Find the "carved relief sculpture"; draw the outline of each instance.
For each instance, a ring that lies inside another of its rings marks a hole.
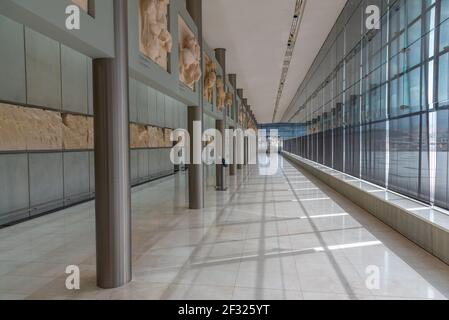
[[[89,117],[87,118],[88,136],[88,149],[94,149],[94,117]]]
[[[179,50],[179,63],[180,81],[193,90],[196,82],[200,80],[202,75],[201,70],[201,50],[199,45],[192,31],[188,28],[183,19],[180,17],[178,18],[179,24],[179,41],[180,45]]]
[[[5,151],[22,150],[26,150],[27,146],[26,136],[23,129],[23,125],[19,124],[24,121],[24,120],[17,107],[9,105],[0,104],[0,150]]]
[[[243,125],[244,119],[243,109],[241,105],[240,104],[239,111],[239,123]]]
[[[147,127],[148,134],[150,138],[149,143],[149,148],[156,148],[157,146],[157,142],[155,138],[157,134],[157,129],[156,127],[148,126]]]
[[[62,150],[62,125],[61,114],[58,112],[36,109],[4,104],[0,104],[0,150],[4,151],[21,150]]]
[[[219,111],[221,111],[225,108],[226,93],[224,89],[224,82],[222,76],[218,76],[217,79],[216,85],[217,89],[217,104],[216,104]]]
[[[165,142],[164,133],[164,129],[162,128],[157,128],[157,133],[155,139],[156,137],[156,144],[157,148],[161,148],[164,147]]]
[[[166,70],[168,69],[168,55],[172,49],[172,37],[168,30],[168,10],[169,0],[140,0],[139,13],[140,45],[140,51],[159,65]]]
[[[166,148],[172,147],[173,143],[171,140],[171,135],[173,131],[172,129],[166,129],[168,128],[164,129],[164,147],[168,147]]]
[[[130,132],[131,148],[147,148],[149,145],[150,138],[146,127],[147,126],[135,124],[131,124],[130,127]]]
[[[71,0],[71,2],[72,2],[78,6],[78,7],[86,12],[88,12],[89,2],[88,4],[89,0]]]
[[[66,150],[74,150],[89,149],[89,122],[88,117],[84,116],[73,115],[67,114],[62,115],[63,131],[63,148]]]
[[[227,92],[226,94],[225,101],[226,106],[228,110],[229,111],[233,104],[233,94],[231,92]]]
[[[213,88],[215,87],[217,78],[216,71],[216,67],[214,62],[205,55],[206,63],[206,71],[204,81],[204,97],[206,101],[212,104],[213,102]]]

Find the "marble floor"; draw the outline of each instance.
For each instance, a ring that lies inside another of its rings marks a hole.
[[[230,179],[228,192],[216,193],[209,175],[205,210],[192,211],[186,208],[187,179],[184,173],[139,187],[132,194],[133,224],[133,281],[125,287],[111,290],[101,290],[96,287],[95,264],[94,203],[90,202],[0,230],[0,299],[327,299],[449,299],[449,266],[430,255],[349,201],[284,160],[280,159],[277,174],[264,177],[264,169],[256,166],[240,170],[237,176]],[[81,289],[74,291],[67,291],[65,270],[68,265],[78,265],[81,271]]]

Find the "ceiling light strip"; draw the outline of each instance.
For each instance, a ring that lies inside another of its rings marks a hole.
[[[296,0],[296,4],[292,24],[288,41],[287,48],[284,58],[282,71],[281,78],[276,100],[273,116],[272,122],[274,123],[279,107],[288,73],[296,43],[299,31],[299,29],[302,19],[305,5],[307,0]]]

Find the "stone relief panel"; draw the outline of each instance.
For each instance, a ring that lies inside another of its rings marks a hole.
[[[73,150],[92,150],[94,147],[94,121],[93,117],[81,115],[65,114],[58,112],[5,104],[0,104],[0,151]],[[172,129],[167,129],[137,124],[130,124],[130,144],[131,148],[167,148],[172,146],[170,139]]]
[[[218,76],[217,79],[216,85],[217,89],[217,101],[216,105],[219,111],[221,111],[223,110],[225,106],[226,94],[224,86],[224,82],[222,76]]]
[[[204,80],[204,97],[207,102],[211,104],[213,103],[213,91],[216,84],[217,79],[216,68],[215,64],[205,53],[204,55],[205,59],[206,69]]]
[[[71,2],[72,2],[78,6],[78,7],[87,12],[88,12],[89,4],[89,0],[71,0]]]
[[[130,124],[130,147],[133,148],[144,148],[148,147],[149,141],[148,131],[147,131],[145,126],[144,125],[134,124]]]
[[[195,89],[195,83],[199,81],[202,75],[201,70],[201,50],[193,32],[189,28],[184,21],[179,15],[178,19],[179,37],[179,80],[183,83],[188,87],[193,90]]]
[[[130,145],[132,149],[141,148],[164,148],[173,146],[171,140],[170,142],[171,129],[167,129],[156,127],[137,124],[130,124]]]
[[[57,112],[4,104],[0,104],[0,151],[35,150],[61,150],[63,144],[62,123],[61,114]]]
[[[158,128],[156,127],[148,126],[147,129],[148,133],[151,138],[149,142],[149,148],[157,148],[158,146],[157,136],[158,134]]]
[[[168,70],[168,66],[169,54],[172,49],[172,37],[168,29],[169,28],[168,19],[168,12],[169,0],[139,0],[139,48],[141,53],[155,62],[165,70]]]
[[[88,149],[94,149],[94,118],[92,117],[87,117],[88,133]]]
[[[173,146],[173,142],[171,140],[171,135],[173,131],[174,130],[170,129],[166,128],[165,130],[164,128],[164,147],[165,147],[169,148]]]
[[[93,149],[93,118],[91,117],[76,115],[66,114],[62,114],[63,134],[63,149],[68,150],[76,150]]]
[[[79,115],[63,114],[59,112],[11,105],[0,104],[0,151],[66,150],[80,150],[93,149],[94,145],[94,140],[93,117]]]
[[[165,138],[164,135],[164,129],[162,128],[157,128],[156,132],[155,141],[156,144],[158,148],[164,147]]]
[[[232,93],[231,92],[227,92],[225,98],[225,104],[229,112],[232,107],[233,103],[233,99],[234,97]]]

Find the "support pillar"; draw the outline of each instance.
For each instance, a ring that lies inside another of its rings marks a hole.
[[[231,133],[229,138],[228,139],[228,143],[230,144],[231,154],[231,162],[229,165],[229,175],[231,176],[235,176],[236,174],[237,166],[236,161],[237,163],[236,148],[236,142],[234,137],[234,133],[235,127],[230,127],[230,131]]]
[[[129,130],[128,43],[128,22],[127,1],[113,0],[115,57],[94,59],[93,64],[94,109],[95,161],[95,183],[96,199],[95,204],[96,226],[96,247],[97,285],[101,288],[108,289],[122,286],[131,281],[132,277],[131,258],[131,212],[130,189]]]
[[[237,160],[236,155],[236,145],[234,137],[230,137],[230,148],[232,148],[232,160],[229,166],[229,175],[231,176],[235,176],[237,168],[236,161]],[[232,85],[235,93],[237,92],[237,85],[236,87],[237,78],[236,74],[229,74],[228,76],[230,84]],[[237,107],[236,102],[235,104],[236,98],[234,94],[233,112],[234,116],[234,120],[235,122],[238,117],[238,110],[236,113]],[[232,127],[230,128],[232,131],[236,128]]]
[[[251,139],[248,135],[247,140],[247,164],[251,164],[250,161],[252,160],[252,156],[255,151],[254,149],[253,151],[253,141],[250,140],[255,138],[256,137],[251,137]],[[247,107],[249,111],[249,116],[251,117],[250,105],[247,106]]]
[[[216,168],[216,191],[226,191],[227,189],[226,168],[222,163],[221,159],[217,159]],[[216,120],[216,130],[220,132],[222,136],[222,158],[225,158],[225,151],[227,147],[227,143],[225,135],[226,124],[227,120],[227,106],[223,110],[222,120]],[[223,71],[223,81],[226,86],[226,49],[222,48],[216,48],[215,51],[215,56]]]
[[[194,125],[195,122],[202,122],[202,107],[190,106],[188,109],[188,129],[190,137],[190,160],[188,176],[189,178],[189,208],[194,210],[203,208],[204,206],[203,167],[202,161],[194,164],[195,154],[199,155],[199,159],[201,159],[201,147],[202,145],[201,140],[202,130],[198,130],[201,132],[195,132]]]
[[[189,106],[188,111],[188,129],[190,136],[190,158],[191,156],[189,167],[189,209],[200,209],[204,208],[204,195],[203,172],[203,164],[201,160],[199,163],[194,164],[195,154],[199,153],[201,159],[201,139],[203,127],[203,83],[201,80],[197,83],[199,99],[199,106]],[[186,0],[186,6],[187,10],[198,28],[198,42],[200,46],[201,58],[200,66],[203,70],[203,63],[204,59],[203,52],[203,36],[202,13],[202,0]],[[195,136],[194,123],[196,121],[201,121],[201,132]],[[200,146],[199,150],[195,149],[195,146]]]
[[[239,88],[238,90],[237,88],[237,94],[240,98],[243,105],[243,89]],[[243,164],[242,163],[238,163],[237,165],[237,169],[240,170],[243,168]],[[240,121],[239,117],[240,115],[240,110],[238,110],[238,114],[237,117],[239,120]],[[243,125],[244,124],[240,124],[241,126],[240,130],[244,130]],[[240,148],[239,147],[237,152],[241,152]],[[240,154],[239,157],[239,158],[243,158]],[[243,149],[244,151],[244,148]]]
[[[247,166],[248,164],[248,138],[245,133],[244,138],[244,165]],[[243,99],[243,104],[246,112],[246,110],[248,101],[247,99]],[[248,128],[244,127],[244,131],[248,130],[246,129]],[[248,117],[247,113],[245,117]]]
[[[220,162],[217,162],[216,167],[216,190],[219,191],[226,191],[227,189],[227,182],[225,168],[219,158],[216,160]],[[222,143],[224,146],[225,140],[225,121],[223,120],[216,120],[216,128],[222,135]],[[224,154],[223,153],[222,158],[224,158]]]

